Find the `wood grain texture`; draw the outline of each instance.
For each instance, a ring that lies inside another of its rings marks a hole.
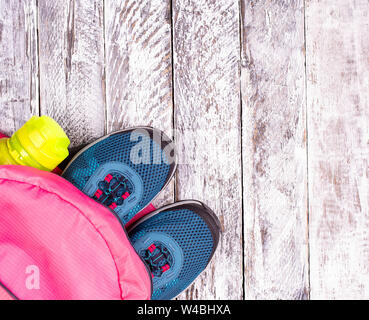
[[[27,121],[33,115],[38,115],[38,76],[37,37],[37,9],[35,0],[22,0],[18,1],[8,0],[2,0],[0,3],[0,108],[0,132],[10,135]]]
[[[369,6],[368,0],[345,1],[323,0],[308,0],[306,10],[308,101],[310,219],[310,243],[311,299],[369,299],[369,171],[368,167],[369,143]]]
[[[155,0],[133,1],[107,0],[105,9],[106,25],[107,88],[107,114],[109,131],[140,125],[151,125],[163,130],[172,136],[172,119],[173,115],[172,90],[171,34],[170,25],[170,1]]]
[[[106,71],[107,121],[107,128],[108,132],[114,131],[135,126],[151,126],[163,130],[169,137],[173,137],[172,67],[170,5],[170,0],[151,0],[137,1],[105,0]],[[174,186],[172,182],[154,203],[156,207],[174,200]]]
[[[242,32],[242,68],[241,83],[242,87],[243,163],[245,254],[245,299],[307,299],[309,294],[308,279],[307,197],[307,162],[305,132],[306,120],[304,34],[304,1],[259,1],[243,0],[241,4]]]
[[[66,131],[72,142],[72,146],[83,144],[103,135],[105,127],[104,64],[104,43],[103,0],[77,0],[59,1],[39,0],[39,36],[41,113],[51,116],[60,123]]]
[[[180,160],[177,182],[177,199],[198,199],[208,204],[219,217],[224,231],[217,252],[207,269],[185,293],[180,296],[181,299],[243,299],[242,250],[242,228],[241,159],[240,93],[239,78],[240,74],[239,9],[238,2],[233,0],[212,1],[206,0],[173,0],[175,112],[176,142],[178,147]]]
[[[176,196],[173,182],[156,202],[156,207],[171,201],[194,198],[206,202],[218,214],[224,230],[217,253],[208,268],[179,299],[369,299],[369,125],[369,2],[365,0],[297,0],[275,1],[237,0],[66,0],[0,0],[0,131],[11,134],[34,114],[48,114],[60,122],[71,138],[73,147],[84,144],[108,132],[137,125],[152,125],[174,137],[178,147],[180,164],[176,184]]]

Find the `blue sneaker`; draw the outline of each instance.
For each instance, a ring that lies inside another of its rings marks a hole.
[[[162,208],[146,216],[134,224],[128,231],[130,239],[136,251],[146,263],[151,271],[153,283],[153,300],[169,300],[174,298],[189,286],[206,267],[210,261],[218,245],[221,229],[219,220],[209,208],[200,202],[194,201],[183,201]]]
[[[124,225],[128,223],[135,215],[149,205],[166,186],[174,175],[177,166],[175,153],[172,141],[160,131],[147,127],[140,127],[117,132],[104,137],[87,146],[77,153],[63,172],[62,176],[91,198],[114,211]]]

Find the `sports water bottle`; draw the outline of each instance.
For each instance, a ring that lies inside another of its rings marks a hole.
[[[38,117],[34,116],[17,131],[13,135],[11,138],[4,138],[0,139],[0,165],[21,165],[33,167],[45,171],[51,171],[57,167],[61,162],[69,156],[68,148],[70,141],[65,133],[58,123],[51,118],[47,116]]]

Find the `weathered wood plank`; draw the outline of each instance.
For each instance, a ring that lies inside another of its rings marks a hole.
[[[180,158],[177,182],[177,198],[181,200],[191,198],[198,199],[205,202],[218,214],[224,230],[217,252],[208,268],[180,298],[185,299],[243,299],[242,250],[242,228],[241,159],[240,92],[239,79],[240,73],[239,10],[238,1],[230,0],[215,1],[195,0],[174,0],[173,4],[175,111],[176,115],[175,119],[176,137]]]
[[[369,4],[367,0],[346,1],[324,0],[309,0],[306,7],[307,41],[307,78],[309,149],[310,241],[311,299],[369,299],[369,172],[368,168],[369,140]]]
[[[307,196],[307,162],[305,132],[306,122],[304,34],[304,0],[278,1],[259,1],[243,0],[241,4],[242,36],[242,74],[241,79],[242,91],[243,153],[244,219],[245,241],[245,299],[307,299],[309,294],[308,281]]]
[[[170,5],[170,0],[146,0],[142,1],[130,0],[126,1],[116,0],[105,1],[105,10],[106,66],[107,123],[108,132],[136,126],[152,126],[164,131],[169,137],[173,137],[172,69]],[[172,202],[174,198],[174,185],[172,182],[154,204],[158,206],[168,202]]]
[[[76,0],[60,1],[38,0],[39,12],[40,76],[41,113],[54,117],[66,131],[72,142],[72,146],[83,144],[103,135],[105,127],[104,64],[104,39],[103,0]]]
[[[39,110],[38,87],[37,29],[37,15],[36,0],[21,0],[17,1],[9,0],[2,0],[0,3],[0,132],[10,135],[27,121],[33,115],[38,115]]]

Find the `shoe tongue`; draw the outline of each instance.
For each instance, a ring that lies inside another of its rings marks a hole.
[[[125,199],[129,197],[130,193],[129,182],[124,176],[112,173],[107,175],[104,179],[98,183],[98,188],[99,188],[97,192],[105,195],[100,197],[95,193],[97,198],[96,200],[107,206],[112,206],[110,205],[115,204],[118,206],[122,205]]]
[[[153,244],[156,248],[152,251],[150,251],[150,248],[145,251],[143,258],[145,261],[149,266],[153,275],[155,276],[159,276],[160,277],[164,272],[163,267],[167,266],[171,267],[173,263],[173,259],[166,247],[160,244]]]

